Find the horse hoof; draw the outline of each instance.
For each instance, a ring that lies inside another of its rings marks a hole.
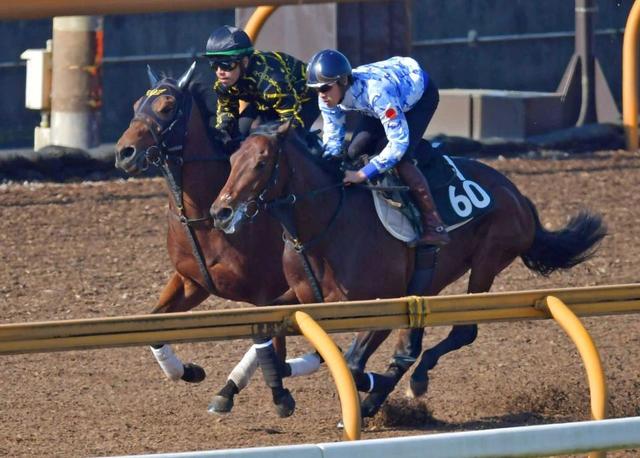
[[[208,412],[212,414],[218,415],[222,415],[230,413],[233,407],[234,403],[233,398],[228,398],[220,395],[216,395],[211,402],[208,407]]]
[[[412,377],[410,380],[410,385],[407,391],[407,395],[412,398],[418,398],[422,396],[427,392],[428,388],[429,380],[426,376],[424,380],[417,380]]]
[[[203,368],[195,364],[191,363],[186,363],[188,364],[184,364],[184,372],[181,378],[183,381],[191,383],[199,383],[203,381],[206,377],[206,373]]]
[[[370,418],[375,416],[380,409],[381,405],[376,405],[378,404],[373,402],[369,402],[369,397],[362,402],[361,407],[361,418]]]
[[[281,418],[285,418],[290,416],[294,413],[295,409],[295,401],[288,389],[284,389],[283,394],[276,400],[274,402],[276,409],[277,415]]]

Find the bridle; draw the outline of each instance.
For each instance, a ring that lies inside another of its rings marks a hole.
[[[286,133],[283,138],[277,137],[277,147],[275,157],[268,181],[264,188],[255,199],[248,199],[243,205],[246,210],[251,204],[255,205],[255,211],[250,214],[245,211],[245,215],[249,218],[254,218],[261,210],[265,210],[279,222],[283,229],[283,239],[285,243],[290,245],[300,256],[314,296],[317,302],[324,302],[321,287],[309,261],[307,251],[324,239],[330,232],[336,221],[344,204],[345,190],[344,184],[339,182],[303,193],[296,193],[290,190],[283,196],[269,198],[269,194],[278,194],[277,187],[281,180],[281,176],[283,171],[282,162],[286,163],[288,176],[292,176],[294,171],[286,157],[283,147],[287,137]],[[338,189],[340,193],[339,201],[330,219],[321,232],[305,242],[301,242],[294,214],[294,210],[297,203],[307,199],[312,199],[333,189]]]
[[[191,157],[186,161],[183,156],[183,152],[188,132],[188,124],[191,117],[193,101],[191,94],[186,88],[181,88],[181,83],[175,84],[171,80],[165,79],[148,91],[145,97],[136,108],[131,122],[138,122],[143,124],[148,130],[155,142],[144,151],[147,164],[152,164],[160,169],[164,177],[178,213],[169,210],[169,214],[179,220],[185,231],[206,287],[210,294],[215,294],[216,289],[207,267],[201,247],[195,235],[193,225],[209,221],[211,217],[207,211],[206,217],[188,218],[185,213],[182,183],[182,167],[185,162],[208,161],[223,161],[228,162],[228,157],[221,155],[209,155],[201,157]],[[164,119],[158,116],[153,110],[153,102],[161,95],[166,95],[174,97],[176,101],[175,115],[170,119]]]

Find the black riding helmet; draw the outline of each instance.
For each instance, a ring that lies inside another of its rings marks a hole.
[[[239,60],[243,57],[251,55],[254,51],[253,45],[247,33],[240,29],[233,26],[225,25],[215,30],[209,37],[206,46],[204,56],[210,59],[216,60],[229,61]]]
[[[327,49],[319,52],[314,55],[309,62],[307,69],[307,86],[312,87],[319,87],[328,84],[338,83],[345,87],[349,82],[351,77],[352,71],[351,65],[348,60],[343,54],[335,50]]]

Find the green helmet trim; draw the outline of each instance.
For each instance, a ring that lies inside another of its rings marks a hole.
[[[236,49],[224,51],[206,51],[204,56],[233,56],[248,55],[254,52],[254,47],[248,47],[246,48]]]

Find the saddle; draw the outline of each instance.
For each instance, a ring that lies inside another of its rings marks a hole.
[[[494,203],[490,193],[465,175],[465,165],[471,163],[469,159],[448,156],[428,145],[429,151],[417,152],[422,159],[418,165],[429,183],[434,200],[448,232],[452,232],[492,209]],[[384,174],[377,184],[384,190],[372,190],[374,205],[381,222],[388,232],[397,239],[407,243],[412,242],[422,233],[419,210],[415,207],[408,192],[398,189],[404,185],[394,170]]]

